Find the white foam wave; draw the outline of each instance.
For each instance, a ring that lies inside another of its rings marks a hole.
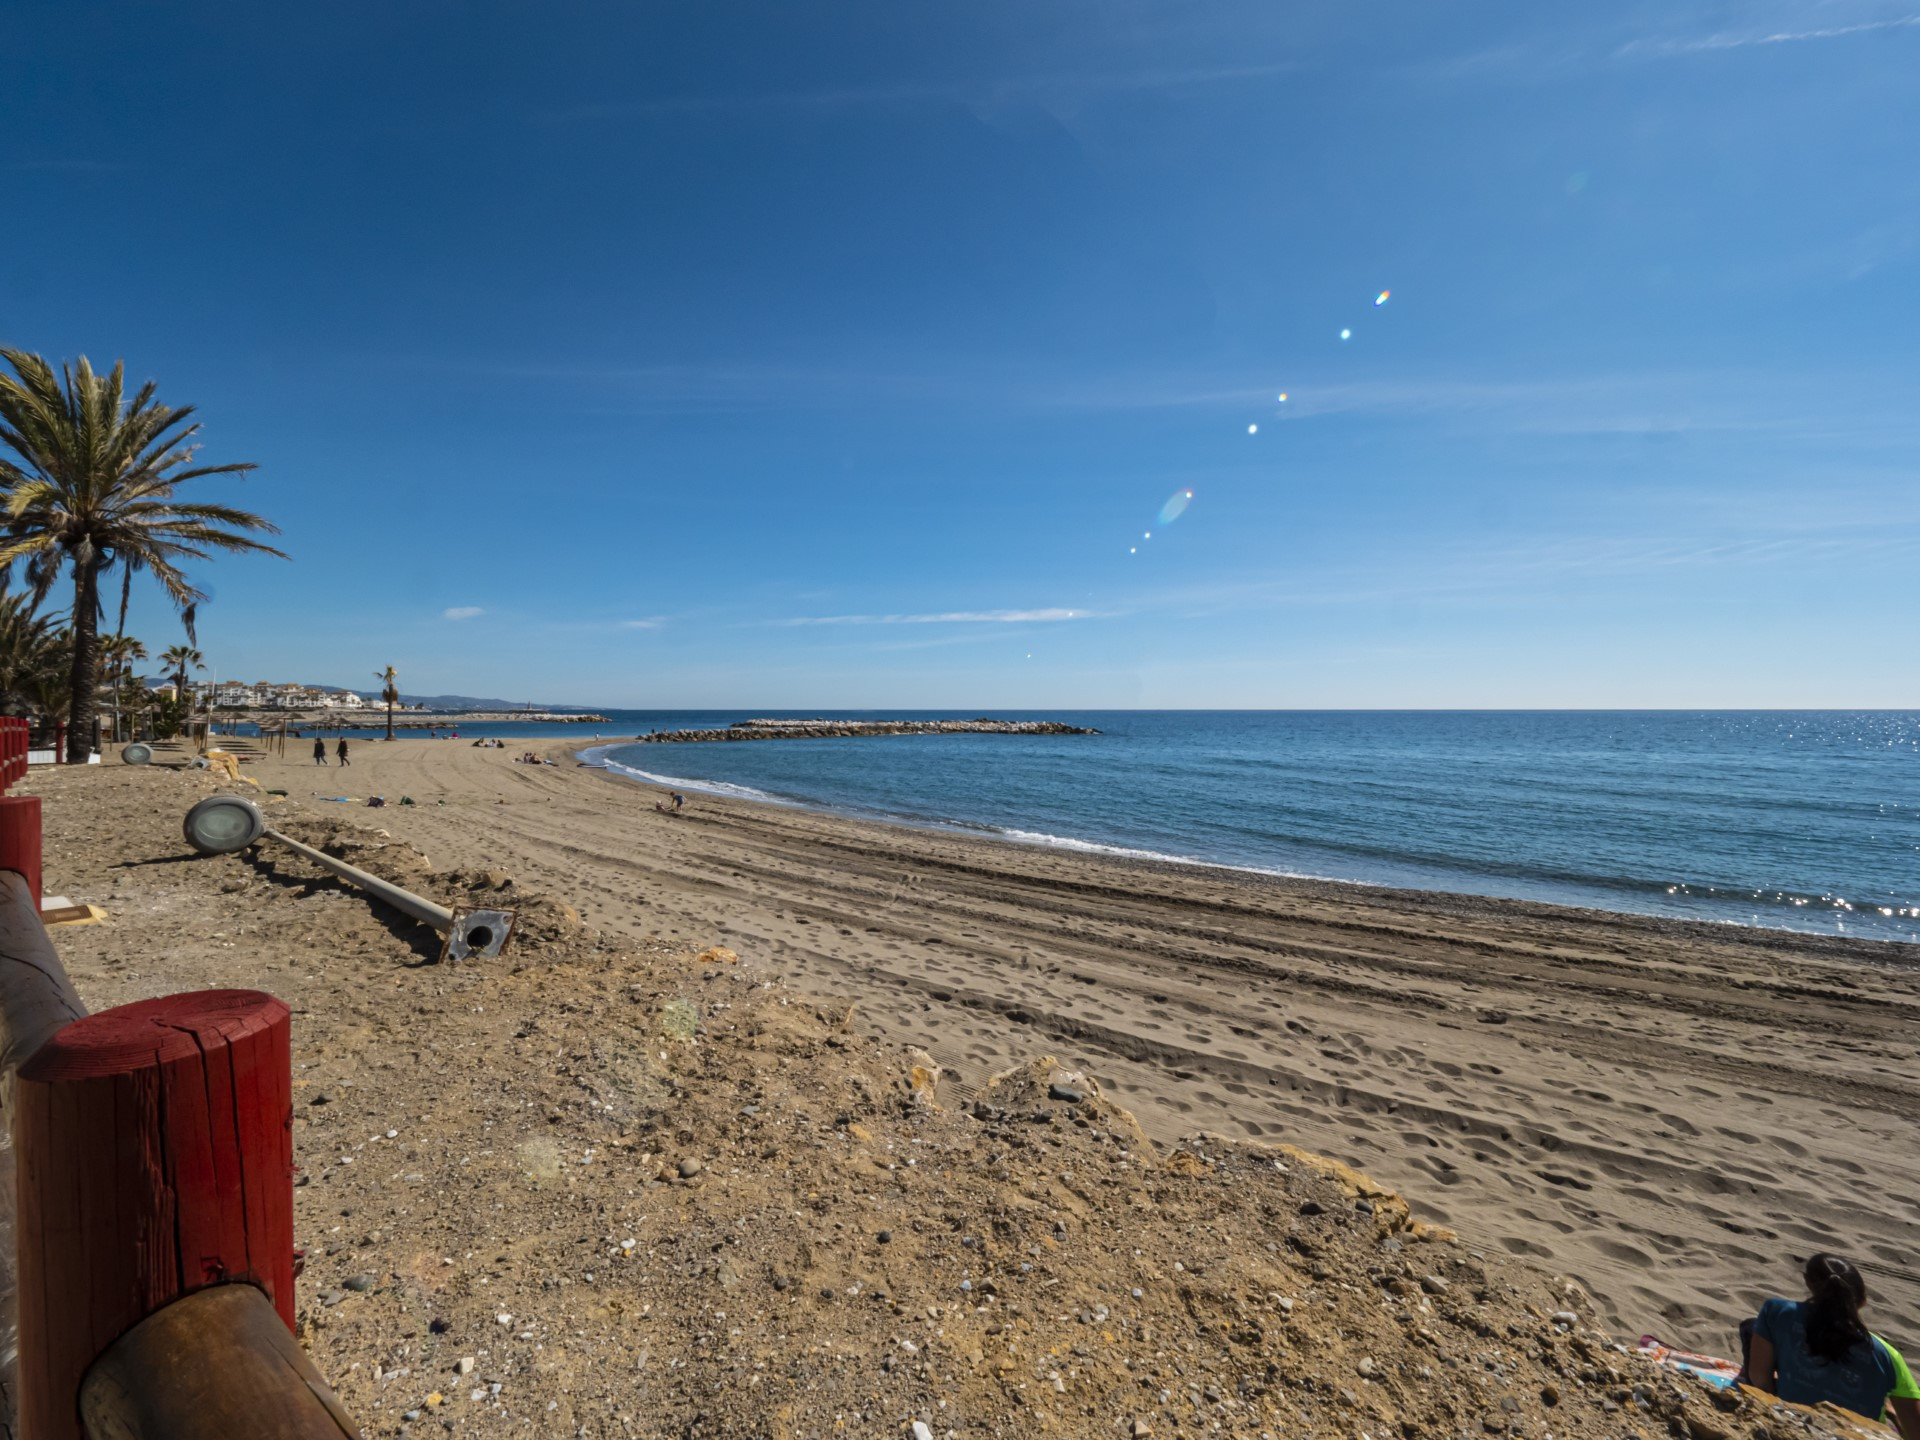
[[[1075,838],[1009,828],[999,828],[998,833],[1005,838],[1025,843],[1069,850],[1077,852],[1102,854],[1127,858],[1186,864],[1218,864],[1195,857],[1112,845]]]
[[[608,759],[603,762],[604,768],[645,782],[667,788],[782,805],[795,803],[781,797],[749,787],[725,783],[660,775]]]

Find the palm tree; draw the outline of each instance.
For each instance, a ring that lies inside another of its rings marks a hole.
[[[120,739],[120,720],[127,701],[133,662],[148,659],[148,653],[142,641],[122,634],[116,634],[99,641],[99,648],[106,675],[106,687],[113,704],[115,740]]]
[[[163,651],[159,658],[175,682],[176,696],[185,707],[191,708],[187,693],[188,669],[205,669],[203,653],[187,644],[176,644]]]
[[[68,761],[84,764],[93,741],[99,663],[100,575],[114,564],[148,572],[160,583],[191,626],[194,607],[204,598],[179,568],[183,559],[206,559],[210,551],[283,553],[244,532],[275,532],[277,528],[253,513],[223,505],[178,502],[174,489],[190,479],[251,472],[252,464],[196,466],[198,423],[189,423],[194,408],[159,404],[151,381],[126,401],[122,362],[102,377],[84,357],[56,372],[39,355],[0,348],[14,375],[0,374],[0,441],[17,459],[0,458],[0,492],[6,497],[5,536],[0,542],[0,575],[22,560],[35,605],[46,597],[63,566],[71,569],[73,589]]]
[[[43,681],[65,664],[64,631],[59,629],[52,618],[35,614],[26,597],[17,594],[0,595],[0,712],[17,716],[36,707]]]
[[[375,677],[383,682],[381,697],[387,705],[387,728],[386,739],[391,742],[394,738],[393,727],[393,710],[400,697],[397,687],[397,672],[394,666],[389,664],[381,671],[375,672]]]

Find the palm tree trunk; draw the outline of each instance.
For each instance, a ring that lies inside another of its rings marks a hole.
[[[71,617],[73,652],[69,725],[66,739],[68,764],[86,764],[92,750],[97,712],[98,622],[98,571],[95,559],[74,557],[74,604]]]
[[[124,639],[125,625],[129,606],[132,565],[122,562],[123,580],[115,635],[118,679],[115,685],[113,704],[113,739],[117,742],[121,737],[121,723],[123,695],[127,673],[130,669],[130,661],[119,648]]]
[[[391,742],[394,738],[393,725],[393,700],[388,698],[387,707],[386,740]]]

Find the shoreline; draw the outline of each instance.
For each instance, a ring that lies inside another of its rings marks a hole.
[[[570,903],[609,944],[726,945],[747,969],[846,1007],[856,1030],[929,1051],[960,1106],[1007,1065],[1048,1053],[1091,1076],[1163,1146],[1202,1132],[1332,1155],[1412,1198],[1418,1217],[1461,1230],[1472,1247],[1517,1256],[1579,1281],[1609,1325],[1712,1349],[1783,1280],[1781,1256],[1834,1248],[1865,1267],[1886,1333],[1920,1334],[1920,966],[1899,944],[1244,873],[1088,854],[709,796],[675,817],[654,810],[661,789],[574,765],[518,766],[508,752],[408,739],[358,750],[348,772],[268,759],[248,771],[299,810],[375,825],[444,864],[495,867]],[[390,800],[377,819],[309,797],[378,792]],[[557,739],[545,748],[557,758],[585,745]]]
[[[1692,927],[1698,939],[1729,929],[1754,937],[1754,943],[1766,944],[1769,936],[1780,946],[1827,942],[1842,948],[1861,947],[1857,957],[1864,963],[1920,966],[1920,941],[1841,935],[1828,931],[1739,921],[1678,916],[1658,912],[1573,904],[1516,896],[1412,886],[1314,874],[1134,848],[1079,837],[1023,832],[954,820],[918,819],[773,795],[722,782],[674,777],[652,778],[629,767],[585,758],[595,751],[605,751],[636,742],[624,739],[567,740],[549,741],[544,752],[586,768],[597,768],[627,783],[663,789],[680,788],[712,800],[785,809],[851,823],[947,835],[979,841],[1173,869],[1201,869],[1254,880],[1356,891],[1469,906],[1509,906],[1538,911],[1547,918],[1559,913],[1596,919],[1625,918],[1658,927]]]

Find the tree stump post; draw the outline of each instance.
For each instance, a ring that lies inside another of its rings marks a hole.
[[[19,1416],[21,1432],[38,1440],[81,1440],[79,1391],[90,1365],[131,1328],[184,1295],[235,1280],[259,1287],[290,1331],[294,1322],[290,1016],[286,1004],[260,991],[226,990],[176,995],[119,1007],[74,1022],[51,1037],[18,1073],[14,1122],[18,1158]]]
[[[0,796],[0,870],[18,873],[25,880],[31,895],[34,911],[37,915],[42,898],[42,804],[39,796]]]

